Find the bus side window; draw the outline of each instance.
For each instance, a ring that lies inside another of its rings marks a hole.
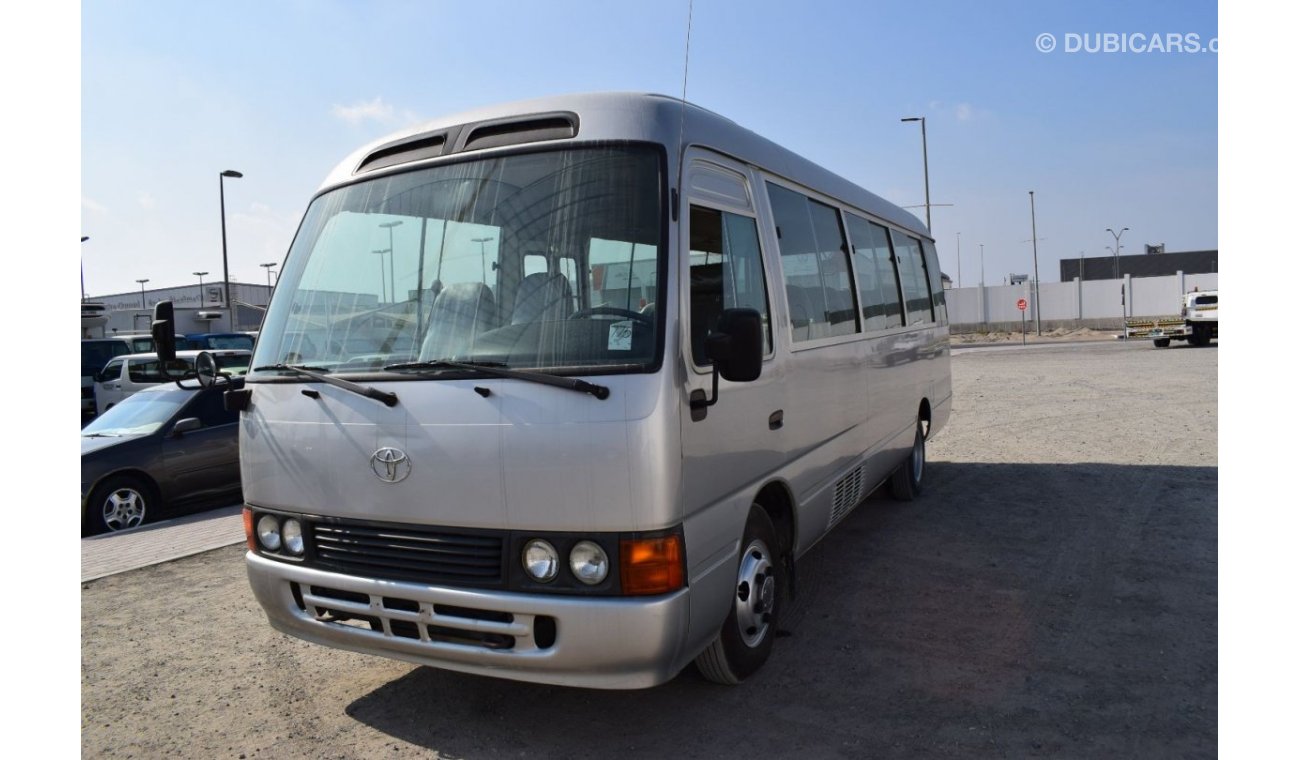
[[[942,285],[941,274],[936,251],[932,242],[928,240],[922,240],[924,260],[927,272],[936,322],[942,325],[948,323],[946,307],[946,297]]]
[[[855,266],[858,277],[858,290],[865,330],[872,331],[902,326],[902,309],[898,281],[893,265],[887,229],[849,212],[846,219],[851,240]]]
[[[931,300],[920,243],[916,238],[895,231],[891,231],[900,278],[905,300],[908,325],[934,321],[933,304]]]
[[[847,251],[847,245],[836,209],[775,184],[768,183],[769,198],[778,232],[781,261],[787,294],[791,304],[792,333],[795,341],[853,334],[859,330]],[[805,311],[807,330],[800,323],[801,310]]]
[[[753,308],[763,317],[765,353],[771,350],[772,343],[767,294],[755,220],[749,217],[692,205],[690,211],[690,318],[692,355],[696,366],[707,366],[712,363],[706,349],[706,338],[715,327],[723,310],[733,308]]]

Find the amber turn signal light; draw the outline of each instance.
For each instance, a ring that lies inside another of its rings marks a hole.
[[[684,587],[684,555],[681,535],[669,535],[655,538],[625,539],[620,541],[620,573],[622,593],[626,595],[657,595],[671,592]]]
[[[245,507],[242,511],[243,522],[247,545],[250,551],[256,551],[257,547],[255,542],[254,525],[254,517],[252,512],[249,508]]]

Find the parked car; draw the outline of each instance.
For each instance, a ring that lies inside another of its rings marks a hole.
[[[112,358],[95,377],[94,396],[98,413],[102,414],[124,399],[144,388],[176,380],[183,374],[194,370],[196,357],[202,352],[197,350],[177,351],[177,358],[170,370],[171,376],[162,374],[156,353],[129,354]],[[233,374],[245,374],[251,359],[251,351],[247,350],[208,351],[217,359],[218,367]]]
[[[177,345],[177,349],[186,348],[204,350],[214,350],[237,349],[252,351],[255,341],[255,335],[245,332],[232,332],[228,333],[191,333],[185,335],[185,346]]]
[[[195,380],[151,386],[123,400],[81,430],[81,479],[83,535],[124,530],[164,516],[242,502],[238,450],[238,413],[225,409],[223,395],[227,389],[243,387],[242,376],[202,389]]]
[[[96,401],[95,390],[95,377],[112,358],[119,356],[154,351],[153,338],[147,334],[123,334],[101,338],[81,339],[81,409],[83,423],[97,414],[101,407]],[[178,336],[178,340],[185,340]]]
[[[147,338],[145,343],[138,343],[135,338],[115,337],[110,338],[86,339],[81,340],[81,409],[83,421],[94,416],[98,412],[95,394],[95,377],[112,358],[153,349],[152,338]]]

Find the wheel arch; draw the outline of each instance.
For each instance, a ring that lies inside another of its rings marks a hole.
[[[783,481],[775,480],[767,483],[757,492],[753,501],[767,513],[776,531],[779,543],[778,551],[786,563],[787,573],[792,593],[795,588],[794,562],[796,550],[795,542],[798,535],[798,518],[793,495],[788,484]]]
[[[91,496],[106,482],[115,477],[129,477],[140,481],[151,490],[156,499],[163,500],[162,488],[156,479],[151,476],[145,471],[138,468],[128,467],[107,472],[97,479],[86,491],[83,500],[83,514]]]

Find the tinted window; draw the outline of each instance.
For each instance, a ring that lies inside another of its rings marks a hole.
[[[933,309],[925,265],[919,241],[915,238],[893,231],[891,234],[894,246],[900,281],[905,299],[908,325],[933,321]]]
[[[119,379],[123,362],[121,361],[110,361],[107,365],[103,367],[100,376],[106,381]]]
[[[836,209],[770,183],[768,189],[778,234],[784,282],[789,303],[793,339],[797,341],[851,334],[858,330],[845,240]]]
[[[888,231],[883,227],[850,213],[845,215],[852,246],[859,298],[864,324],[864,330],[871,331],[902,326],[902,308],[898,280],[891,251]]]
[[[932,242],[928,240],[923,240],[924,260],[927,269],[928,281],[932,295],[935,321],[941,324],[947,324],[946,299],[942,283],[942,274],[939,267],[936,251]]]
[[[181,417],[197,417],[205,428],[215,426],[235,423],[238,419],[238,412],[228,411],[224,404],[224,389],[201,392],[197,395],[184,410]]]
[[[766,351],[771,349],[771,335],[767,294],[755,220],[745,216],[692,206],[690,218],[690,272],[691,294],[690,314],[692,353],[696,365],[707,365],[712,362],[706,351],[706,338],[715,329],[722,310],[733,308],[752,308],[759,312],[763,319]]]
[[[123,340],[110,340],[106,341],[83,341],[81,347],[82,376],[91,376],[103,369],[111,358],[133,352],[127,342]]]

